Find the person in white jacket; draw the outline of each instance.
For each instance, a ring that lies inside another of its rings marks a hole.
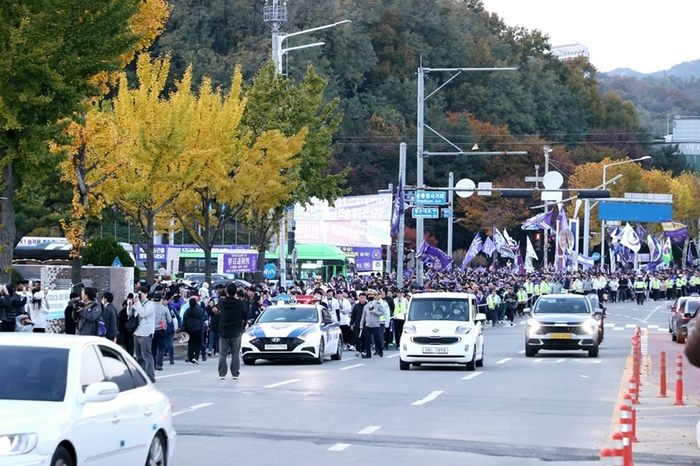
[[[352,310],[352,305],[348,298],[348,294],[347,290],[343,290],[338,299],[339,303],[339,322],[344,342],[348,351],[353,349],[353,333],[350,329],[350,314]]]
[[[45,333],[46,329],[46,316],[49,312],[48,299],[47,297],[48,293],[48,289],[46,288],[42,291],[38,291],[33,294],[30,304],[30,320],[34,323],[33,332],[36,333]]]

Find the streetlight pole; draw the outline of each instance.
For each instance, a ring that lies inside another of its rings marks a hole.
[[[448,192],[448,203],[449,207],[448,224],[447,249],[447,254],[450,259],[452,259],[453,249],[453,234],[454,200],[454,173],[450,171],[448,185],[450,189]]]
[[[546,236],[544,240],[543,251],[543,269],[546,269],[548,262],[548,251],[549,235],[549,231],[545,231]],[[544,154],[545,163],[544,168],[544,175],[546,176],[549,171],[549,156],[552,151],[549,146],[544,146],[543,150]],[[544,211],[545,215],[549,210],[549,201],[545,201],[545,206]],[[556,246],[555,244],[555,257],[556,255]]]
[[[603,165],[603,186],[605,186],[607,182],[607,167],[646,160],[651,158],[651,156],[645,156],[636,159],[626,160],[608,164]],[[606,234],[605,229],[605,222],[601,219],[601,249],[600,253],[601,259],[601,271],[605,270],[604,269],[605,255],[605,238]],[[612,259],[611,261],[611,267],[612,265]]]
[[[399,221],[399,228],[397,242],[397,282],[399,286],[399,289],[403,288],[404,258],[404,240],[405,218],[405,214],[400,216]],[[402,142],[400,146],[399,173],[399,185],[403,191],[405,190],[406,166],[407,144]],[[403,200],[404,198],[403,193],[397,193],[397,197],[399,194]]]

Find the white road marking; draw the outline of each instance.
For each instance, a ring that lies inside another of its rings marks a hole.
[[[171,374],[159,376],[156,377],[156,380],[161,379],[179,376],[184,375],[201,372],[200,370],[196,370],[194,371],[190,371],[178,373]]]
[[[338,369],[342,371],[347,370],[358,367],[364,366],[364,364],[357,364],[353,365]]]
[[[564,362],[564,359],[548,359],[538,358],[540,359],[536,359],[532,362],[539,363],[560,363]]]
[[[616,324],[614,323],[605,323],[604,326],[606,328],[614,328]]]
[[[368,435],[373,433],[382,427],[380,426],[369,426],[365,428],[358,432],[358,434],[364,435]]]
[[[584,360],[578,359],[574,359],[570,362],[574,363],[589,364],[598,364],[602,362],[602,360],[598,359],[582,359]]]
[[[388,359],[393,358],[400,356],[400,353],[398,353],[396,354],[391,355],[385,357]]]
[[[496,362],[495,364],[503,364],[508,361],[512,359],[513,358],[506,358],[502,359]]]
[[[524,350],[522,350],[517,353],[519,354],[523,354],[527,351]]]
[[[348,447],[350,446],[350,444],[340,443],[338,443],[328,449],[328,451],[342,451]]]
[[[301,379],[292,379],[286,381],[280,382],[273,384],[265,386],[263,387],[266,388],[273,388],[284,385],[296,382],[297,382]]]
[[[214,404],[212,403],[200,403],[202,404],[194,405],[186,409],[181,411],[175,412],[172,415],[173,417],[186,413],[199,409],[212,405]]]
[[[462,378],[461,380],[470,380],[484,373],[482,372],[475,372],[473,373],[468,375]]]
[[[649,329],[658,329],[659,327],[659,325],[651,325],[651,324],[646,327]]]
[[[626,323],[625,328],[635,328],[638,326],[635,324],[627,324]]]
[[[625,328],[621,327],[614,327],[613,330],[616,331],[621,331],[625,330]]]
[[[433,391],[433,392],[424,398],[413,403],[411,404],[414,405],[419,406],[429,402],[435,399],[441,394],[444,392],[442,391]]]

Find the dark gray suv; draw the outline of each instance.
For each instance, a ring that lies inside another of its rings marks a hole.
[[[590,357],[597,357],[599,352],[600,338],[600,331],[599,326],[603,324],[603,320],[596,318],[598,314],[602,313],[602,309],[594,309],[589,301],[583,295],[564,294],[542,295],[530,311],[530,317],[527,322],[525,333],[525,352],[527,357],[535,357],[539,350],[587,350]]]

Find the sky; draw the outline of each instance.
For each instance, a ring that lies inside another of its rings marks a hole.
[[[606,72],[618,68],[628,68],[644,73],[665,70],[679,63],[700,59],[700,23],[700,0],[506,0],[482,0],[486,10],[499,15],[508,26],[521,26],[530,30],[538,29],[549,36],[551,46],[564,45],[579,42],[588,48],[591,62],[599,71]]]

